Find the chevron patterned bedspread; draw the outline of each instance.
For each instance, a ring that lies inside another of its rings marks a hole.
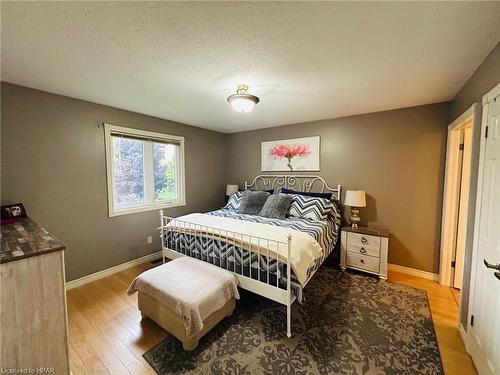
[[[286,264],[273,258],[269,258],[264,255],[248,251],[233,244],[211,238],[174,231],[169,231],[164,241],[165,246],[182,254],[199,259],[248,277],[274,285],[278,284],[280,288],[286,289],[287,272]],[[317,270],[334,248],[338,238],[340,226],[340,213],[336,210],[336,216],[325,221],[314,221],[309,219],[289,218],[285,220],[271,219],[254,215],[238,214],[233,210],[221,209],[206,213],[211,215],[255,222],[294,229],[307,233],[317,241],[323,250],[324,255],[315,261],[307,270],[308,278]],[[291,279],[291,288],[299,303],[303,303],[305,299],[303,291],[305,286],[300,283],[292,270]]]

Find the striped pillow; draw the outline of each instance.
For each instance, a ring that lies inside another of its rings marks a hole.
[[[328,219],[328,215],[333,215],[335,208],[333,202],[329,200],[324,198],[304,196],[302,195],[293,194],[293,200],[290,206],[289,215],[290,217],[305,218],[317,221],[323,221]]]
[[[239,191],[232,193],[229,197],[228,202],[224,208],[226,209],[233,210],[237,210],[240,206],[242,194],[244,192],[240,191]]]

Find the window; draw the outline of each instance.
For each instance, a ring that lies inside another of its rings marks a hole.
[[[107,167],[108,199],[109,217],[164,208],[185,205],[184,176],[184,138],[160,133],[151,132],[105,124],[106,159]]]

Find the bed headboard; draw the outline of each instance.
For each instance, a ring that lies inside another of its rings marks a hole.
[[[338,185],[334,188],[330,187],[322,177],[313,175],[258,175],[249,183],[245,180],[245,190],[253,188],[257,190],[266,190],[273,189],[276,191],[281,188],[290,188],[298,191],[315,192],[332,192],[335,198],[340,201],[341,195],[341,185]]]

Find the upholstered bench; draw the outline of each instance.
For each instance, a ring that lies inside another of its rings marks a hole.
[[[150,318],[167,331],[181,341],[185,350],[190,351],[196,348],[200,339],[219,322],[225,317],[231,315],[235,307],[235,299],[240,299],[237,287],[238,283],[237,277],[232,273],[212,265],[192,258],[182,257],[146,271],[136,277],[128,289],[128,295],[138,291],[138,307],[143,317]]]

